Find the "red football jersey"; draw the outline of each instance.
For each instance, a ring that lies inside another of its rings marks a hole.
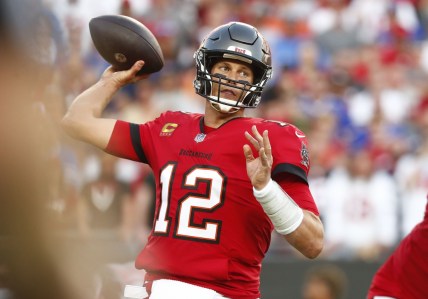
[[[254,299],[259,297],[259,280],[262,260],[269,247],[273,227],[270,220],[254,197],[251,183],[247,175],[243,144],[250,144],[244,135],[245,131],[251,132],[252,125],[256,125],[260,133],[268,129],[273,152],[272,177],[287,173],[300,180],[310,195],[307,183],[307,174],[309,170],[309,161],[306,140],[302,132],[292,125],[280,122],[244,117],[232,119],[215,130],[205,131],[203,115],[178,112],[166,112],[153,121],[140,125],[117,121],[107,151],[115,155],[149,164],[154,172],[157,187],[156,210],[152,232],[145,247],[136,259],[136,267],[146,269],[149,280],[164,278],[176,279],[215,290],[228,297]],[[294,199],[299,206],[318,215],[318,210],[311,196],[296,196]]]
[[[394,252],[376,273],[369,290],[368,298],[371,299],[375,296],[387,296],[399,299],[427,299],[428,297],[428,202],[427,202],[425,214],[423,221],[416,226],[401,242]]]

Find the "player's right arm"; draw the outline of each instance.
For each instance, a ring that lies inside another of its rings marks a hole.
[[[148,77],[148,75],[136,76],[137,72],[143,67],[144,61],[137,61],[129,70],[121,71],[115,71],[111,66],[105,70],[99,81],[79,95],[71,104],[66,114],[63,118],[61,124],[65,131],[74,138],[96,146],[105,151],[114,128],[116,121],[115,119],[102,118],[102,114],[105,108],[111,100],[113,96],[119,89],[128,84],[133,83]]]

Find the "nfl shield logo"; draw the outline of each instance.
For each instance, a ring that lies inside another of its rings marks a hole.
[[[199,133],[199,135],[198,133],[194,139],[197,143],[201,142],[205,139],[206,135],[206,134],[203,133]]]

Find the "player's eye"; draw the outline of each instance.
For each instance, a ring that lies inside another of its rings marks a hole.
[[[219,69],[223,72],[227,72],[231,69],[227,66],[220,66],[220,68]]]
[[[249,75],[249,72],[245,71],[240,71],[239,74],[240,76],[245,78],[249,77],[250,73]]]

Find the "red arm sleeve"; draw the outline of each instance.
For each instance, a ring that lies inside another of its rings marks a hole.
[[[132,160],[146,163],[146,158],[143,150],[141,144],[140,131],[140,127],[139,125],[118,120],[116,123],[111,136],[108,144],[105,150],[108,153],[114,155],[118,157]]]
[[[319,212],[312,195],[309,188],[308,184],[298,177],[291,174],[283,173],[275,177],[275,180],[282,188],[298,205],[302,209],[310,211],[319,217]]]
[[[269,134],[272,146],[272,154],[274,158],[272,168],[272,178],[286,174],[299,177],[302,180],[307,183],[307,177],[310,167],[308,148],[307,140],[303,132],[293,125],[279,126],[277,124],[270,122],[269,125]]]

